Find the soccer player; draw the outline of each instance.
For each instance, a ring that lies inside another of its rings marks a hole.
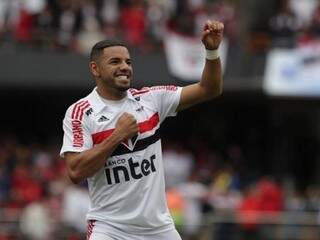
[[[63,123],[64,135],[61,155],[65,158],[69,177],[75,184],[87,178],[91,202],[89,211],[87,215],[88,225],[87,240],[177,240],[181,239],[175,228],[166,203],[163,165],[159,132],[160,125],[166,117],[173,116],[179,111],[201,102],[206,101],[221,94],[222,88],[221,64],[218,53],[218,48],[222,40],[224,27],[222,23],[217,21],[206,21],[202,35],[202,42],[206,50],[206,60],[200,82],[185,87],[169,86],[160,86],[143,88],[139,90],[130,88],[133,74],[132,63],[127,47],[118,41],[105,40],[97,43],[93,46],[90,57],[90,70],[96,82],[96,87],[89,95],[73,104],[68,108]]]

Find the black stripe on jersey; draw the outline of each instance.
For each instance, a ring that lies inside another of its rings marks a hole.
[[[134,152],[143,150],[147,148],[150,145],[156,142],[160,139],[160,129],[158,128],[153,135],[137,141],[133,150],[132,151],[128,149],[128,148],[121,144],[119,145],[111,155],[110,157],[114,156],[121,155]]]

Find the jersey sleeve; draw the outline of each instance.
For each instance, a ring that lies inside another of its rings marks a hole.
[[[80,107],[85,105],[79,105],[75,104],[70,107],[67,111],[64,118],[63,123],[63,128],[64,134],[62,147],[60,152],[60,156],[64,157],[64,153],[69,152],[81,152],[88,149],[92,148],[93,144],[91,135],[89,122],[84,113],[85,107]]]
[[[182,87],[180,87],[169,85],[171,86],[158,86],[152,87],[150,88],[152,96],[155,101],[155,104],[159,113],[160,117],[160,121],[163,122],[166,117],[175,116],[177,113],[177,108],[179,104]]]

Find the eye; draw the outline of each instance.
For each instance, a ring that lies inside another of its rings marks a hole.
[[[127,65],[131,65],[130,66],[132,65],[132,61],[130,60],[128,60],[126,61]]]
[[[111,59],[109,62],[109,64],[114,65],[118,64],[119,62],[119,60],[117,59]]]

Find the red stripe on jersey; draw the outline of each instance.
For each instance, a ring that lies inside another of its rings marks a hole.
[[[134,96],[145,93],[149,92],[149,90],[143,90],[145,91],[141,91],[133,92],[132,95]]]
[[[73,108],[71,118],[74,119],[75,118],[75,114],[78,108],[78,106],[82,104],[83,102],[84,101],[79,101],[81,102],[76,103]]]
[[[91,234],[92,236],[93,229],[95,225],[95,222],[97,221],[93,220],[89,220],[87,228],[87,240],[90,240]]]
[[[150,88],[148,87],[143,87],[143,88],[139,90],[135,89],[133,89],[133,88],[129,90],[133,96],[149,92],[150,90]]]
[[[155,128],[158,124],[160,120],[159,118],[159,114],[157,113],[153,114],[148,120],[138,123],[139,129],[139,133],[143,133],[149,131],[150,131]],[[94,144],[98,144],[102,142],[103,140],[107,138],[113,133],[114,129],[109,129],[104,131],[92,134],[93,145]]]
[[[108,130],[107,130],[93,134],[92,135],[93,144],[98,144],[102,142],[103,140],[107,138],[113,133],[114,129],[110,129]]]
[[[80,120],[79,115],[80,114],[81,115],[82,110],[88,103],[88,101],[86,101],[84,102],[78,106],[76,111],[75,118],[76,119]]]
[[[82,120],[85,109],[89,107],[91,105],[88,103],[83,107],[81,109],[79,118],[80,122]]]
[[[146,132],[151,130],[157,126],[159,122],[159,115],[160,114],[156,113],[147,120],[143,122],[139,123],[139,132],[142,133]]]
[[[175,91],[179,88],[177,86],[173,85],[162,85],[160,86],[154,86],[150,88],[150,90],[155,91],[160,90],[171,91]]]

